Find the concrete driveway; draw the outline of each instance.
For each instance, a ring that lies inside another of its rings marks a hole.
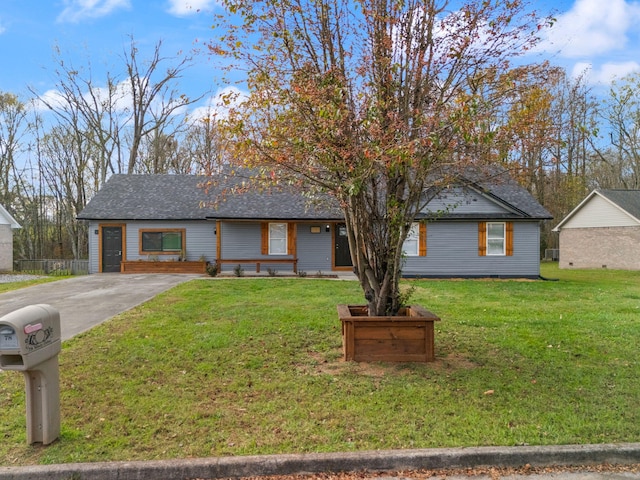
[[[143,275],[113,273],[79,276],[46,284],[36,285],[0,294],[0,317],[25,306],[40,303],[48,304],[60,311],[62,341],[68,339],[120,313],[130,309],[179,284],[199,277],[199,275],[169,274],[153,274]]]

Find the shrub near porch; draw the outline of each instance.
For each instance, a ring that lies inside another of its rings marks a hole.
[[[4,465],[109,460],[125,460],[224,455],[486,445],[561,444],[640,441],[640,427],[637,344],[640,306],[639,277],[627,272],[599,271],[558,271],[546,265],[542,275],[561,278],[560,282],[526,281],[410,281],[416,290],[412,301],[426,306],[443,319],[436,324],[436,362],[424,364],[361,364],[341,361],[341,335],[335,305],[362,302],[357,283],[317,279],[200,279],[181,286],[66,343],[61,354],[62,437],[47,449],[25,445],[24,380],[13,372],[1,373],[0,454]]]

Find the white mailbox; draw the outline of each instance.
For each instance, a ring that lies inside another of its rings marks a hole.
[[[24,307],[0,318],[0,368],[8,370],[17,370],[24,371],[49,359],[56,356],[61,350],[61,337],[59,313],[48,305],[41,304]]]
[[[38,304],[22,308],[0,318],[0,369],[19,371],[23,372],[26,384],[27,440],[29,444],[41,442],[45,445],[53,442],[60,434],[59,371],[58,354],[61,349],[60,313],[50,305]]]

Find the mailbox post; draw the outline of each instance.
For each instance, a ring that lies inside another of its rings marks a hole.
[[[56,440],[60,433],[59,367],[58,354],[61,349],[61,337],[59,312],[49,305],[39,304],[22,308],[0,318],[0,369],[19,371],[23,371],[26,386],[27,440],[28,444],[41,443],[46,446]]]

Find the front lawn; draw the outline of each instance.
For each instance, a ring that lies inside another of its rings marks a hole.
[[[0,372],[0,456],[2,465],[283,453],[455,446],[640,442],[640,370],[638,348],[640,333],[640,273],[607,271],[560,271],[553,265],[544,265],[543,275],[560,281],[416,280],[405,283],[415,287],[414,300],[443,318],[436,326],[436,362],[428,364],[359,364],[341,362],[341,332],[335,306],[339,303],[363,303],[357,282],[322,279],[281,278],[199,279],[177,287],[151,301],[65,343],[60,358],[62,421],[61,439],[48,447],[26,445],[24,380],[19,372]]]

